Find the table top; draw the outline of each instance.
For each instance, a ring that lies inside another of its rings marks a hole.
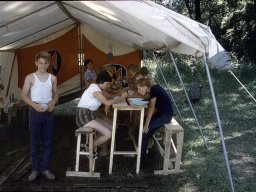
[[[133,105],[129,103],[125,98],[124,100],[123,100],[120,102],[112,105],[113,108],[117,108],[119,110],[140,110],[144,108],[147,108],[147,104],[143,105]]]

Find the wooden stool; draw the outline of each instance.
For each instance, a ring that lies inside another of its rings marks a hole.
[[[154,174],[157,175],[167,175],[172,173],[176,173],[183,172],[180,170],[183,142],[184,134],[184,130],[174,118],[173,117],[171,123],[167,124],[164,125],[165,129],[163,144],[164,146],[164,150],[155,135],[153,137],[160,153],[161,155],[164,159],[163,166],[163,170],[154,170]],[[173,149],[175,154],[175,158],[174,159],[170,159],[170,154],[171,146]],[[172,138],[172,134],[176,134],[176,147],[175,144]],[[172,161],[174,161],[175,165],[174,169],[169,169],[170,165],[172,165]]]
[[[66,172],[66,176],[70,176],[87,177],[100,177],[100,173],[96,173],[94,172],[95,164],[95,160],[93,157],[93,141],[95,133],[94,129],[93,128],[85,127],[80,127],[80,128],[76,130],[75,134],[77,137],[77,141],[76,158],[75,171],[68,171]],[[85,155],[89,157],[89,172],[83,172],[79,171],[79,163],[80,155]],[[86,136],[87,144],[89,141],[89,152],[87,151],[82,151],[80,150],[81,144],[81,138],[84,133]]]

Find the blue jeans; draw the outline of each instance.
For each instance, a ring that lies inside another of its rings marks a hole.
[[[149,138],[151,138],[155,132],[159,130],[161,126],[165,124],[170,123],[172,116],[172,115],[161,114],[157,114],[153,116],[149,124],[148,130],[149,129],[148,133],[143,133],[142,140],[141,157],[141,162],[143,163],[145,160],[146,156],[147,146]]]
[[[43,150],[43,154],[42,165],[44,170],[49,169],[51,154],[52,131],[53,127],[53,112],[38,112],[31,108],[30,107],[29,114],[29,119],[30,141],[30,148],[32,163],[32,169],[35,170],[39,171],[41,166],[40,165],[41,159],[40,144],[42,144]]]

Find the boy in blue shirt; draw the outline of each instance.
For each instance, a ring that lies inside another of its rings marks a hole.
[[[172,102],[169,96],[165,90],[159,85],[158,84],[154,85],[153,86],[147,78],[142,78],[138,80],[136,84],[138,89],[138,93],[142,95],[146,95],[147,93],[150,95],[149,102],[149,107],[148,109],[146,118],[143,129],[142,145],[141,154],[141,161],[142,165],[145,162],[147,147],[148,140],[152,137],[155,132],[159,130],[161,126],[165,124],[170,123],[171,120],[173,115],[173,109]]]

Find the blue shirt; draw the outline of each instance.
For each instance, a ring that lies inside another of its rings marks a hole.
[[[159,85],[153,85],[150,90],[150,94],[149,92],[151,98],[156,98],[155,108],[157,109],[157,113],[160,114],[164,114],[172,116],[173,114],[173,109],[172,102],[170,97],[164,89]]]
[[[96,79],[96,75],[95,71],[92,71],[90,70],[88,68],[84,74],[84,78],[86,87],[89,87],[92,82],[92,81]]]

